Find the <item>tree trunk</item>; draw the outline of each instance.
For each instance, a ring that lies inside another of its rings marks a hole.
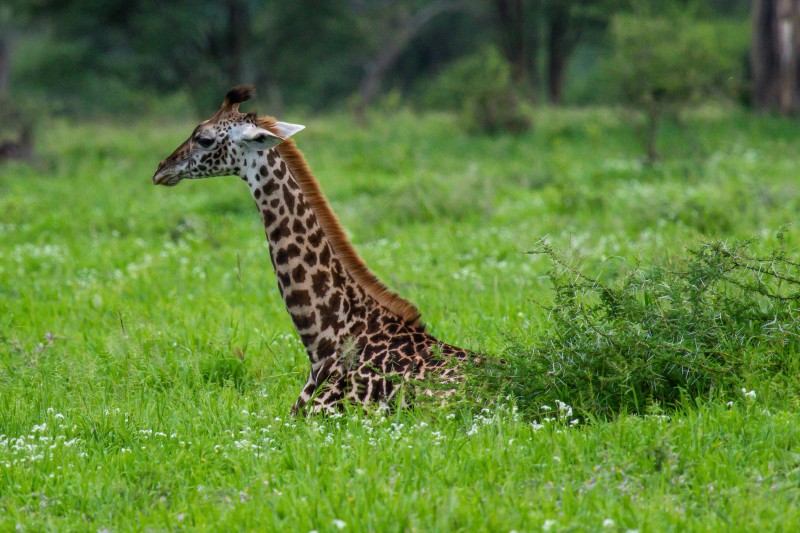
[[[527,72],[527,54],[525,35],[523,0],[494,0],[494,5],[501,34],[500,43],[504,54],[511,66],[512,81],[519,87],[525,85]]]
[[[659,120],[659,109],[657,103],[651,103],[647,111],[646,140],[647,164],[654,164],[660,156],[657,149],[657,143]]]
[[[800,0],[754,0],[752,7],[752,22],[753,26],[750,57],[753,80],[753,96],[754,106],[760,110],[773,110],[783,115],[793,114],[800,112],[800,26]]]
[[[10,65],[11,49],[12,44],[9,32],[4,27],[3,30],[0,34],[0,102],[4,102],[7,100],[10,80],[10,73],[11,63]]]
[[[574,48],[574,40],[570,33],[572,24],[569,4],[561,2],[553,6],[548,23],[548,62],[547,66],[548,72],[548,96],[551,104],[557,105],[561,102],[566,68],[569,56]]]
[[[492,0],[499,33],[498,43],[504,56],[511,66],[511,71],[512,80],[520,93],[525,94],[532,98],[535,97],[539,84],[537,52],[539,35],[536,26],[531,26],[525,23],[536,16],[531,14],[532,10],[538,13],[538,2],[530,0]]]

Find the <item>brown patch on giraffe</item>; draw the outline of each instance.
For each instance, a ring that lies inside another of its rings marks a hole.
[[[329,263],[331,256],[331,254],[330,247],[325,245],[319,254],[319,259],[320,263],[325,265]]]
[[[332,356],[335,352],[336,347],[335,342],[327,338],[321,338],[317,347],[317,355],[321,358],[326,358]]]
[[[290,213],[294,213],[295,207],[295,197],[291,192],[285,184],[283,187],[284,200]]]
[[[285,302],[287,307],[291,308],[303,306],[311,306],[311,299],[309,293],[305,290],[301,290],[295,289],[285,296]]]
[[[330,277],[328,271],[321,270],[311,275],[312,283],[312,289],[314,293],[317,297],[324,297],[327,292],[330,285]]]
[[[313,251],[309,251],[304,255],[303,260],[309,267],[314,266],[317,264],[318,258],[317,254]]]
[[[262,186],[262,190],[265,195],[270,195],[279,189],[279,186],[276,180],[270,180]]]
[[[290,218],[286,217],[282,219],[277,228],[270,232],[269,237],[273,242],[278,242],[283,238],[288,237],[291,233],[289,226],[289,219]]]
[[[294,324],[297,330],[303,330],[308,329],[315,324],[316,318],[315,312],[311,311],[310,313],[302,314],[291,314]]]
[[[290,261],[300,256],[302,250],[295,244],[291,242],[286,248],[287,257]]]
[[[292,277],[295,283],[300,283],[304,281],[306,276],[306,268],[302,264],[298,264],[292,271]]]
[[[309,243],[312,247],[317,248],[320,244],[324,235],[321,229],[309,234],[307,238]],[[298,220],[295,222],[301,226],[301,231],[305,231],[305,228],[302,228],[302,223]]]

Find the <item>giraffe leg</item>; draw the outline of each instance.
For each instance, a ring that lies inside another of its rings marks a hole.
[[[292,414],[296,415],[304,411],[308,414],[326,413],[331,414],[337,412],[343,398],[342,389],[344,378],[344,371],[335,356],[327,359],[317,371],[315,376],[311,372],[304,388],[292,409]]]
[[[292,408],[291,413],[292,416],[297,416],[304,408],[308,402],[313,396],[317,387],[313,374],[311,371],[300,395]]]

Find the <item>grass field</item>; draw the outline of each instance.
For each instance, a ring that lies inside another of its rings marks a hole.
[[[565,409],[551,421],[488,397],[483,411],[455,405],[375,414],[348,412],[338,418],[292,419],[287,415],[306,377],[308,361],[278,294],[259,218],[246,187],[233,177],[186,182],[173,189],[153,187],[149,180],[158,162],[188,136],[195,124],[162,118],[126,124],[43,124],[37,143],[43,158],[32,167],[15,164],[0,166],[0,530],[45,530],[480,531],[797,531],[800,527],[800,402],[759,375],[744,379],[737,397],[689,399],[676,409],[654,405],[644,417],[626,414],[573,426]],[[431,332],[447,342],[487,353],[502,353],[512,341],[540,338],[550,319],[538,302],[552,299],[548,257],[526,254],[542,237],[589,272],[671,260],[702,241],[759,238],[756,247],[771,248],[781,227],[790,257],[799,257],[798,123],[726,109],[701,110],[662,130],[662,162],[643,166],[641,137],[612,110],[539,110],[533,131],[523,136],[472,137],[450,115],[375,115],[370,128],[360,130],[347,117],[280,117],[308,125],[296,139],[363,258],[384,281],[419,306]],[[781,376],[797,387],[798,376]]]

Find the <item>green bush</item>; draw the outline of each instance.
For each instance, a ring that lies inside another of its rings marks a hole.
[[[786,378],[792,384],[797,382],[800,347],[800,264],[788,258],[781,247],[762,257],[750,252],[751,243],[729,244],[714,242],[689,251],[688,257],[672,265],[637,267],[614,283],[606,284],[576,268],[545,243],[536,252],[548,256],[553,264],[550,276],[554,292],[553,302],[544,306],[549,323],[532,341],[513,337],[501,363],[498,359],[473,369],[466,387],[481,389],[473,393],[497,397],[511,395],[524,409],[537,414],[543,405],[569,404],[582,417],[609,417],[624,413],[642,414],[655,404],[660,408],[679,405],[684,400],[710,396],[741,397],[741,388],[756,380],[763,384]]]
[[[487,47],[476,53],[458,61],[447,67],[425,91],[424,103],[432,108],[459,110],[467,126],[471,131],[483,133],[495,133],[503,131],[518,133],[526,131],[530,126],[530,120],[525,114],[511,79],[511,67],[495,47]]]

